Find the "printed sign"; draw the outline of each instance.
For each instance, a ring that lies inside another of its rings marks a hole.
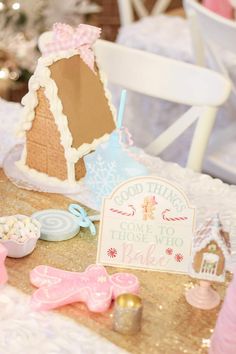
[[[102,208],[99,235],[97,262],[106,265],[120,267],[135,268],[182,273],[188,273],[191,248],[195,219],[195,209],[189,205],[188,197],[177,186],[166,180],[157,177],[147,176],[128,180],[117,187],[110,196],[104,199]]]

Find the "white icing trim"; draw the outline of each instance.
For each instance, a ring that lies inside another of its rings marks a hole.
[[[223,253],[225,259],[225,263],[227,262],[230,256],[227,246],[222,236],[221,236],[219,228],[222,226],[219,219],[216,215],[216,217],[206,220],[206,223],[202,224],[198,229],[196,233],[195,240],[193,245],[191,258],[192,258],[190,267],[189,272],[192,277],[205,280],[223,282],[225,278],[225,268],[223,272],[220,276],[199,272],[196,272],[194,268],[194,261],[196,254],[202,251],[207,245],[213,241],[215,241]],[[205,236],[201,239],[201,238],[201,234]]]
[[[26,131],[31,129],[35,115],[34,111],[38,103],[37,94],[37,90],[41,87],[45,88],[45,95],[49,101],[50,105],[50,109],[53,115],[60,134],[61,145],[62,145],[65,151],[65,156],[67,163],[68,182],[75,182],[75,170],[74,166],[76,162],[86,154],[96,149],[97,146],[108,139],[109,134],[105,134],[101,137],[93,140],[92,144],[84,143],[77,149],[73,148],[72,145],[73,138],[69,129],[67,117],[63,113],[63,107],[61,101],[58,96],[58,89],[55,83],[50,76],[50,70],[48,67],[58,60],[68,58],[79,54],[78,50],[71,50],[69,51],[63,51],[51,54],[51,55],[41,57],[38,61],[38,64],[34,74],[29,81],[29,92],[23,97],[22,102],[24,106],[22,119],[19,126],[18,132],[23,138],[26,134]],[[104,74],[99,70],[100,79],[103,85],[106,98],[114,120],[115,122],[116,111],[111,102],[111,95],[106,86],[106,79]],[[21,158],[20,163],[21,167],[26,166],[26,148],[25,151]]]
[[[197,232],[196,233],[196,239],[194,243],[193,244],[193,256],[195,256],[197,252],[199,252],[208,245],[211,241],[215,241],[218,245],[222,251],[226,260],[228,259],[230,255],[226,244],[219,231],[220,224],[215,222],[218,220],[212,220],[212,224],[208,226],[210,232],[208,232],[208,236],[204,237],[204,239],[200,240],[198,239],[202,236],[198,236],[198,232],[199,234],[205,228],[205,224],[203,224],[199,227]],[[211,220],[212,219],[208,219],[206,222]]]
[[[102,83],[104,88],[105,96],[107,99],[109,108],[110,108],[115,125],[116,125],[116,121],[117,113],[116,109],[112,102],[112,96],[108,88],[107,89],[107,84],[108,82],[106,74],[101,70],[98,63],[97,63],[100,79]]]
[[[225,271],[220,275],[219,276],[215,275],[208,274],[204,274],[200,272],[199,273],[197,272],[191,267],[190,271],[190,275],[194,278],[204,280],[213,281],[224,282],[225,280]]]
[[[20,160],[22,164],[24,164],[25,166],[26,162],[27,154],[26,143],[23,148],[22,155],[21,156],[21,160]]]
[[[198,247],[194,246],[193,247],[194,254],[201,251],[204,248],[212,241],[215,241],[218,245],[222,251],[225,257],[225,258],[229,257],[229,253],[227,247],[224,242],[218,235],[218,232],[214,232],[216,233],[212,234],[201,242],[202,243],[197,246]]]
[[[71,162],[68,162],[67,160],[67,172],[68,178],[67,180],[71,183],[75,182],[75,163]]]
[[[39,182],[44,182],[51,186],[65,187],[65,182],[67,183],[68,187],[73,187],[75,186],[82,181],[83,178],[82,178],[78,181],[61,180],[56,177],[49,176],[46,174],[38,171],[29,167],[21,160],[17,161],[16,160],[15,164],[19,170],[31,177],[33,179],[38,181]]]

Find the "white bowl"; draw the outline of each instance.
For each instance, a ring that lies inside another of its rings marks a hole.
[[[20,243],[16,241],[12,240],[5,240],[1,241],[1,243],[7,250],[8,251],[7,256],[13,258],[20,258],[30,254],[35,249],[38,238],[28,238],[24,243]]]
[[[20,242],[16,240],[12,239],[4,239],[0,240],[0,243],[4,245],[8,251],[7,256],[13,258],[19,258],[23,257],[32,253],[36,246],[37,240],[39,239],[40,235],[40,223],[34,220],[34,224],[36,227],[36,231],[33,237],[27,238],[24,242]],[[24,215],[14,215],[14,217],[15,217],[20,221],[27,217]],[[8,218],[7,216],[6,219]]]

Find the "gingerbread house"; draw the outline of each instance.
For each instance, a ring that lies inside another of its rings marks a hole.
[[[29,91],[23,99],[24,111],[19,130],[27,138],[21,158],[16,165],[26,173],[49,178],[54,181],[59,180],[74,183],[86,174],[83,156],[94,150],[98,144],[107,139],[115,127],[114,116],[114,110],[109,99],[109,94],[105,86],[101,75],[96,63],[92,49],[92,45],[99,36],[100,30],[94,26],[81,25],[75,30],[65,24],[55,24],[54,31],[47,34],[47,39],[42,47],[43,55],[39,60],[35,72],[29,81]]]
[[[190,272],[191,276],[199,279],[211,281],[216,281],[223,282],[225,278],[225,274],[226,262],[230,255],[230,248],[229,235],[224,231],[218,215],[217,215],[212,218],[207,220],[206,223],[200,226],[195,235],[193,243],[192,256],[192,262]]]

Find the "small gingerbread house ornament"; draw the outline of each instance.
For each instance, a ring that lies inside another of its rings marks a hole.
[[[49,178],[55,182],[59,180],[74,183],[84,176],[86,172],[83,157],[91,151],[96,149],[97,145],[108,138],[110,133],[116,128],[114,120],[115,112],[110,100],[109,95],[104,83],[104,79],[97,66],[93,50],[93,45],[100,35],[100,28],[81,24],[75,29],[68,25],[62,24],[55,24],[52,32],[47,32],[47,41],[41,45],[42,56],[39,60],[35,72],[29,81],[29,93],[23,98],[24,112],[19,131],[27,138],[21,159],[17,162],[17,166],[27,174],[44,178]]]
[[[190,275],[195,278],[203,280],[223,282],[225,278],[225,274],[226,262],[230,255],[230,248],[229,235],[224,231],[218,215],[217,215],[212,218],[207,220],[205,224],[201,225],[197,231],[193,241],[192,258],[192,262],[190,270]]]

